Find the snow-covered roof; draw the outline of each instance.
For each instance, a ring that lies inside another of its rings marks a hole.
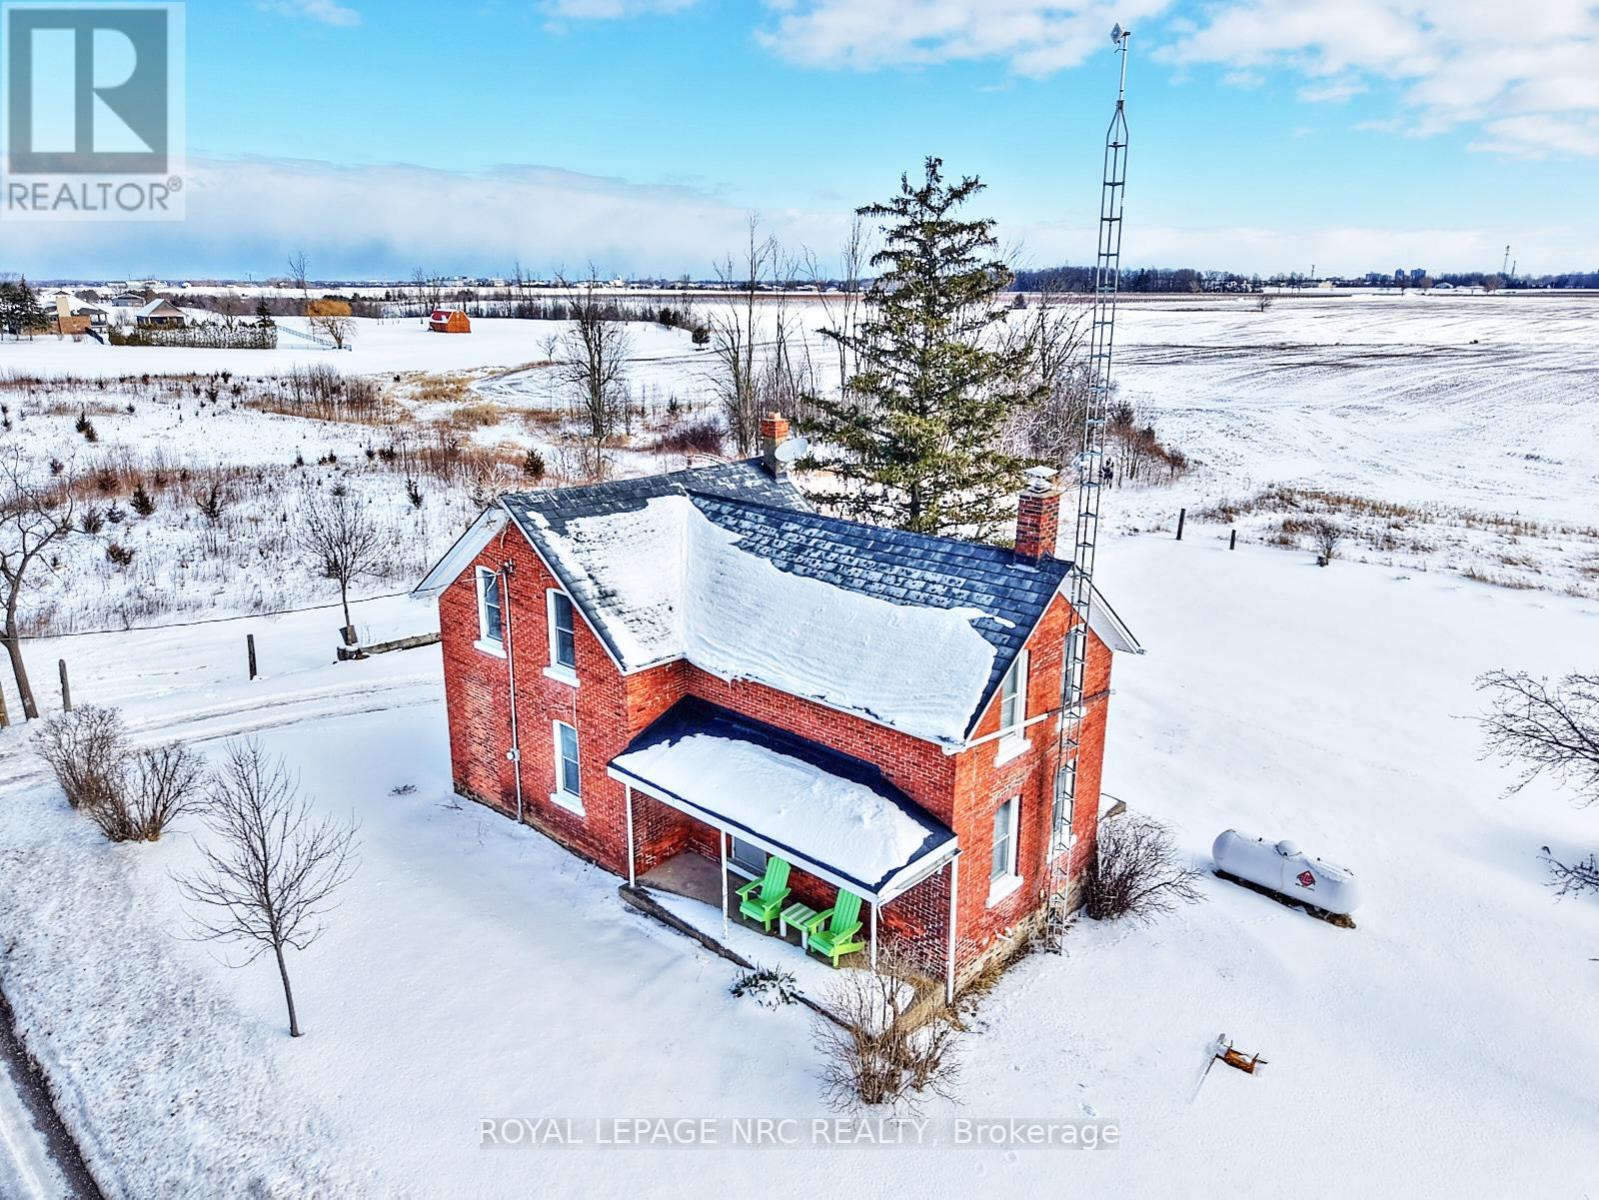
[[[155,299],[137,309],[136,316],[145,317],[160,315],[182,315],[182,311],[165,299]]]
[[[683,659],[723,679],[753,681],[949,746],[963,745],[1071,569],[1065,561],[1024,561],[1008,549],[869,526],[812,512],[791,484],[750,461],[587,487],[507,494],[500,505],[533,544],[623,672]],[[415,591],[435,595],[458,577],[492,531],[485,523],[440,561]],[[1093,630],[1115,651],[1139,648],[1107,604],[1096,603],[1090,613]]]
[[[612,776],[720,828],[727,830],[867,898],[890,898],[955,851],[956,836],[887,780],[876,766],[691,696],[680,701],[648,727],[610,765]]]

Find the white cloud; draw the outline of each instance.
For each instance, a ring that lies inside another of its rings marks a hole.
[[[1518,155],[1523,157],[1542,158],[1551,154],[1585,156],[1599,155],[1599,117],[1590,117],[1584,120],[1567,120],[1545,115],[1526,115],[1487,122],[1483,128],[1484,136],[1470,143],[1470,149]]]
[[[330,25],[342,27],[352,27],[362,23],[359,12],[334,0],[263,0],[261,7],[267,10],[281,13],[285,15],[302,17]]]
[[[274,159],[188,159],[186,221],[141,224],[77,222],[29,226],[28,253],[15,268],[43,278],[150,270],[159,274],[201,276],[280,272],[286,255],[302,247],[323,275],[407,277],[416,265],[448,272],[503,273],[519,261],[531,271],[576,270],[592,260],[603,272],[710,276],[713,263],[745,239],[747,210],[688,187],[637,184],[540,166],[509,166],[483,172],[455,172],[409,165],[339,166],[323,162]],[[763,221],[789,246],[808,245],[825,259],[841,244],[849,213],[842,206],[838,213],[816,214],[800,210],[764,209]]]
[[[1554,121],[1549,113],[1599,114],[1599,5],[1590,0],[1543,0],[1532,9],[1495,0],[1226,0],[1205,10],[1203,22],[1172,26],[1176,36],[1156,52],[1160,60],[1183,67],[1206,63],[1237,71],[1287,69],[1306,77],[1300,96],[1314,102],[1342,101],[1380,80],[1397,89],[1400,106],[1392,127],[1409,135],[1426,136],[1465,127],[1481,127],[1487,135],[1473,143],[1474,148],[1521,154],[1599,155],[1586,119]]]
[[[746,236],[746,208],[689,187],[640,184],[537,166],[510,166],[475,174],[404,165],[338,166],[321,162],[269,159],[189,160],[188,220],[168,225],[77,222],[30,226],[26,254],[4,264],[35,278],[172,276],[201,278],[280,274],[289,255],[302,248],[325,278],[407,278],[416,266],[448,273],[502,274],[518,262],[534,273],[581,269],[591,261],[604,273],[702,277]],[[1514,241],[1524,270],[1556,270],[1599,258],[1599,229],[1589,226],[1553,229],[1506,225],[1489,228],[1317,229],[1140,226],[1128,247],[1128,264],[1186,265],[1264,273],[1310,267],[1350,272],[1402,265],[1439,270],[1480,268],[1498,263],[1505,240]],[[1005,223],[1000,232],[1030,266],[1086,261],[1096,241],[1093,227],[1055,222]],[[842,201],[835,209],[764,209],[762,222],[789,248],[810,247],[827,264],[844,238],[850,210]]]
[[[958,0],[766,0],[775,18],[756,32],[757,40],[779,56],[801,65],[860,69],[931,64],[959,60],[999,60],[1021,75],[1040,76],[1080,63],[1098,49],[1110,50],[1108,31],[1118,20],[1136,30],[1139,21],[1169,8],[1170,0]]]

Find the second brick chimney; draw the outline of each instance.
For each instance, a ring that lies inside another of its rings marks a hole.
[[[1058,536],[1061,494],[1054,484],[1055,471],[1045,467],[1033,467],[1026,472],[1027,484],[1019,499],[1014,550],[1018,558],[1035,562],[1054,556]]]
[[[778,454],[778,449],[790,438],[790,422],[778,412],[771,412],[761,418],[759,428],[763,462],[768,472],[776,478],[786,477],[789,472],[789,463]]]

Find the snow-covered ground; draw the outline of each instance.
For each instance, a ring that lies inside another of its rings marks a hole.
[[[613,880],[531,833],[451,796],[436,650],[333,665],[329,618],[313,613],[255,623],[268,674],[253,686],[242,678],[242,626],[82,639],[36,647],[42,662],[65,650],[94,698],[122,704],[142,738],[185,736],[215,751],[228,731],[251,730],[294,763],[321,807],[361,821],[361,867],[325,939],[293,962],[307,1038],[288,1040],[271,967],[232,970],[181,935],[186,923],[169,874],[192,863],[198,823],[157,846],[109,848],[64,807],[14,733],[4,735],[0,933],[24,1031],[69,1099],[68,1117],[114,1192],[203,1191],[245,1177],[287,1196],[320,1185],[337,1190],[505,1195],[547,1190],[696,1194],[710,1175],[741,1190],[782,1178],[792,1188],[864,1195],[965,1195],[974,1187],[1076,1186],[1137,1196],[1181,1190],[1198,1177],[1242,1192],[1560,1194],[1585,1171],[1599,1103],[1591,992],[1599,913],[1590,901],[1556,902],[1543,882],[1537,847],[1570,853],[1591,844],[1591,818],[1542,788],[1504,800],[1504,772],[1476,759],[1474,675],[1496,665],[1561,672],[1599,640],[1599,605],[1350,563],[1323,571],[1282,552],[1149,537],[1115,541],[1104,556],[1107,585],[1151,652],[1119,663],[1105,789],[1173,823],[1196,861],[1222,827],[1287,837],[1358,872],[1366,897],[1355,932],[1333,928],[1216,880],[1205,882],[1206,902],[1148,930],[1080,924],[1067,956],[1029,958],[986,1000],[967,1049],[959,1103],[930,1105],[928,1138],[948,1136],[954,1116],[1115,1120],[1123,1145],[1057,1161],[1049,1151],[960,1147],[733,1149],[479,1148],[480,1117],[823,1116],[815,1041],[799,1009],[768,1011],[726,995],[734,969],[622,906]],[[1254,1079],[1219,1067],[1198,1087],[1210,1043],[1222,1032],[1271,1063]],[[426,607],[395,599],[372,607],[375,628],[416,629],[432,619]],[[772,943],[770,962],[798,953]]]
[[[1100,584],[1150,652],[1117,662],[1105,791],[1169,822],[1197,862],[1222,828],[1293,840],[1357,872],[1365,897],[1354,931],[1336,929],[1211,878],[1202,903],[1148,929],[1079,923],[1066,956],[1025,959],[982,1004],[955,1102],[930,1104],[927,1147],[481,1149],[484,1117],[824,1116],[814,1035],[800,1009],[765,1010],[725,994],[735,969],[621,905],[612,878],[452,794],[436,649],[334,664],[336,611],[30,642],[26,652],[48,707],[55,658],[67,659],[77,700],[121,705],[138,739],[182,737],[215,754],[232,734],[253,733],[294,764],[320,807],[361,821],[361,865],[326,938],[291,963],[308,1037],[290,1041],[270,965],[230,970],[214,947],[191,943],[171,875],[190,866],[205,828],[191,819],[161,845],[111,848],[65,807],[16,729],[0,735],[0,964],[25,1034],[61,1093],[63,1113],[111,1195],[264,1193],[516,1195],[771,1189],[882,1196],[964,1196],[978,1189],[1156,1195],[1225,1188],[1245,1194],[1565,1195],[1581,1189],[1599,1133],[1599,1047],[1592,1037],[1599,910],[1589,898],[1557,902],[1545,884],[1538,848],[1571,857],[1594,846],[1594,818],[1543,787],[1505,798],[1506,772],[1478,758],[1474,677],[1495,666],[1555,675],[1593,664],[1599,600],[1582,586],[1599,502],[1599,399],[1592,367],[1598,306],[1577,297],[1285,298],[1263,314],[1238,301],[1126,306],[1120,387],[1201,465],[1171,487],[1117,489]],[[1280,513],[1242,516],[1238,551],[1192,513],[1278,485],[1387,501],[1402,533],[1446,544],[1425,553],[1354,543],[1329,570],[1267,543]],[[537,327],[484,321],[483,337],[451,339],[397,324],[362,330],[355,353],[308,352],[374,372],[468,370],[497,404],[537,406],[543,376],[483,373],[542,359]],[[338,438],[342,463],[370,432],[251,411],[144,430],[137,416],[97,416],[103,441],[251,463],[292,457],[299,440]],[[1058,1161],[1058,1151],[949,1145],[953,1118],[1016,1117],[1115,1120],[1122,1144]],[[127,372],[174,352],[41,343],[0,344],[0,370]],[[432,629],[432,609],[395,598],[359,606],[356,621],[370,639]],[[1551,590],[1484,586],[1459,575],[1508,553],[1530,559]],[[1210,1046],[1221,1032],[1271,1062],[1256,1078],[1218,1066],[1200,1083]],[[656,366],[662,387],[703,387],[692,352]],[[245,680],[244,633],[255,632],[264,676]],[[1458,513],[1529,517],[1527,527],[1471,524]],[[1192,515],[1183,543],[1169,535],[1179,506]],[[803,987],[829,973],[801,963]],[[799,952],[770,944],[773,966]]]

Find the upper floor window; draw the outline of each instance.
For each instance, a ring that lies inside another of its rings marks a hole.
[[[1028,652],[1023,649],[1003,678],[1000,689],[999,716],[999,727],[1004,740],[1020,739],[1026,719],[1028,659]]]
[[[571,598],[561,591],[552,589],[547,592],[550,657],[551,666],[567,673],[575,673],[576,662],[574,613]]]
[[[503,615],[501,597],[501,579],[498,573],[489,569],[479,567],[476,573],[479,626],[478,644],[481,648],[503,653]]]

